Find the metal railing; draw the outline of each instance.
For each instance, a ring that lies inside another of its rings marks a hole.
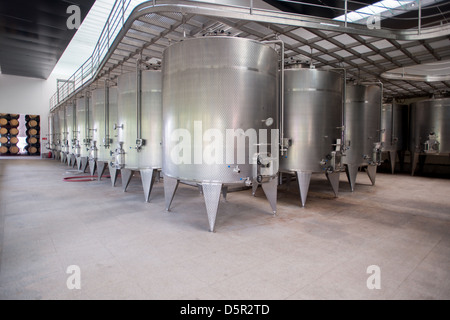
[[[127,18],[130,13],[129,7],[131,0],[116,0],[107,20],[92,54],[75,72],[69,79],[65,80],[61,86],[58,85],[57,91],[50,99],[50,110],[56,107],[78,89],[93,78],[107,52],[108,52],[115,38],[124,25]]]
[[[92,54],[74,74],[68,79],[61,81],[62,85],[57,87],[57,92],[50,98],[50,109],[53,109],[64,101],[85,84],[93,79],[112,45],[117,35],[124,26],[126,21],[134,8],[130,8],[130,3],[134,0],[116,0]],[[417,30],[419,35],[423,26],[421,20],[425,17],[422,13],[422,4],[430,5],[434,2],[436,7],[446,2],[440,0],[402,0],[397,8],[387,7],[380,1],[371,6],[380,9],[387,9],[383,12],[379,12],[380,18],[390,18],[402,20],[409,19],[418,19]],[[299,5],[318,7],[332,9],[337,12],[342,12],[343,15],[334,19],[343,21],[347,28],[347,22],[359,24],[366,24],[369,17],[373,16],[374,12],[366,12],[364,8],[355,10],[350,12],[347,4],[363,6],[368,4],[354,0],[343,0],[345,4],[344,8],[327,6],[322,4],[317,4],[305,2],[288,0],[278,0],[281,2],[291,3]],[[394,17],[398,14],[408,12],[413,10],[413,5],[418,13],[418,18],[400,18]],[[243,6],[229,5],[231,7],[242,7],[250,10],[250,14],[253,14],[253,0],[247,0]],[[358,20],[348,19],[351,13],[358,13],[362,18]],[[156,0],[148,1],[152,6],[156,6]],[[448,12],[439,12],[444,17]]]

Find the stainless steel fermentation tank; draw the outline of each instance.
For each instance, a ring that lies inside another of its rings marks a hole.
[[[381,136],[380,131],[381,123],[382,87],[380,82],[375,84],[359,84],[355,85],[351,84],[347,84],[346,89],[346,100],[344,112],[345,140],[346,148],[343,160],[351,190],[353,192],[359,167],[366,167],[368,175],[373,185],[375,184],[376,170],[381,160]]]
[[[66,113],[66,106],[62,106],[57,110],[57,114],[59,125],[59,138],[56,142],[57,146],[57,150],[59,150],[59,158],[61,162],[66,163],[68,160],[68,156],[67,158],[68,153],[67,132],[67,120],[65,115]]]
[[[276,208],[278,162],[278,103],[277,99],[278,75],[278,55],[274,47],[249,39],[218,36],[188,39],[166,48],[163,54],[163,164],[166,210],[169,210],[179,182],[183,181],[200,185],[205,199],[210,231],[214,229],[221,191],[225,196],[229,185],[247,185],[262,182],[262,186],[275,214]]]
[[[312,173],[325,173],[337,197],[339,181],[339,174],[341,170],[341,147],[343,131],[343,98],[345,81],[343,74],[336,71],[331,71],[295,67],[285,70],[284,83],[284,142],[283,147],[287,149],[280,159],[280,172],[295,173],[299,187],[302,206],[305,204]],[[290,182],[290,174],[287,181]]]
[[[389,159],[391,166],[391,172],[394,173],[397,155],[398,155],[401,168],[403,166],[404,158],[404,153],[407,149],[408,125],[408,106],[392,102],[394,103],[387,103],[382,105],[381,114],[381,151],[389,153]]]
[[[64,146],[65,158],[67,159],[67,163],[69,167],[74,167],[76,164],[76,160],[79,155],[79,149],[77,146],[77,135],[76,110],[76,106],[75,102],[69,102],[65,108],[65,125],[66,133],[65,137]]]
[[[114,127],[118,136],[118,143],[114,155],[114,161],[110,163],[110,170],[114,186],[119,169],[121,173],[123,188],[125,192],[134,173],[139,170],[144,190],[145,200],[149,201],[151,190],[162,166],[162,130],[161,71],[155,70],[141,70],[139,65],[139,71],[121,75],[118,79],[118,120]]]
[[[417,165],[420,159],[421,167],[425,162],[425,157],[429,155],[444,156],[448,156],[450,152],[450,98],[441,98],[422,101],[411,104],[410,140],[410,151],[412,158],[412,170],[411,174],[414,175]]]
[[[92,90],[91,95],[92,119],[91,123],[92,135],[89,158],[89,166],[91,175],[95,175],[95,169],[97,172],[98,180],[100,180],[106,169],[111,159],[111,153],[117,143],[117,136],[115,135],[114,126],[117,122],[117,86],[109,86],[109,80],[105,85],[105,87]]]
[[[60,130],[60,125],[59,112],[60,111],[56,110],[51,113],[52,117],[52,128],[53,132],[52,137],[52,141],[50,142],[50,146],[53,154],[53,158],[57,160],[59,160],[61,156],[60,153],[61,153],[60,146],[61,137]]]
[[[56,159],[55,145],[54,141],[55,133],[55,129],[54,112],[50,112],[48,116],[48,138],[46,148],[51,151],[52,157]]]
[[[91,134],[90,121],[92,117],[92,111],[90,107],[91,100],[90,97],[90,92],[85,92],[83,97],[76,99],[76,128],[74,132],[75,143],[74,147],[77,165],[78,170],[85,172],[89,163],[88,160],[91,142]]]

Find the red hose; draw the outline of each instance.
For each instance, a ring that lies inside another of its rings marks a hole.
[[[98,177],[96,176],[74,176],[70,177],[66,177],[62,179],[65,181],[70,182],[77,182],[94,181],[98,179]],[[109,174],[108,176],[103,176],[101,177],[110,178]],[[93,179],[94,178],[96,179]]]

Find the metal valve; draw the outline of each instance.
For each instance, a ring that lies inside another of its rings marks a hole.
[[[118,169],[122,169],[125,165],[125,152],[123,148],[123,142],[119,142],[118,148],[115,149],[114,153],[112,153],[112,154],[114,158],[114,164],[113,166]]]
[[[139,153],[141,149],[144,145],[145,147],[145,140],[143,139],[137,139],[136,142],[136,146],[135,148]]]
[[[427,153],[439,153],[439,146],[440,144],[435,133],[433,132],[431,132],[428,137],[428,140],[424,142],[424,152]]]

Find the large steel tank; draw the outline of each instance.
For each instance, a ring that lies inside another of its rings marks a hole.
[[[92,122],[91,120],[92,137],[89,160],[89,165],[92,176],[97,168],[98,178],[100,180],[111,158],[111,152],[114,148],[117,142],[114,133],[114,126],[117,122],[117,87],[112,87],[106,86],[104,88],[94,89],[91,93]]]
[[[61,159],[60,158],[60,149],[59,144],[61,139],[60,130],[59,116],[59,112],[60,111],[56,110],[51,113],[52,115],[52,128],[53,132],[52,136],[52,140],[50,144],[51,149],[53,154],[53,157],[57,160]]]
[[[85,172],[88,164],[88,160],[91,140],[90,119],[92,118],[90,104],[90,100],[89,93],[85,93],[85,96],[77,99],[76,102],[76,135],[75,154],[76,154],[78,170]]]
[[[66,155],[68,166],[74,167],[76,164],[76,159],[78,155],[78,148],[76,148],[77,142],[76,114],[76,106],[74,102],[71,102],[66,105],[65,110],[65,116],[66,138],[65,145]]]
[[[342,141],[343,119],[343,101],[344,81],[343,76],[340,72],[295,67],[285,70],[284,83],[284,137],[288,141],[286,153],[280,157],[280,171],[285,172],[295,173],[299,186],[302,205],[305,205],[310,179],[312,173],[326,173],[336,195],[338,191],[341,153],[340,149]]]
[[[389,155],[389,159],[391,166],[391,172],[394,173],[397,153],[399,156],[400,164],[403,165],[403,155],[407,148],[408,126],[408,105],[399,104],[395,103],[386,103],[382,105],[381,112],[381,148],[382,152],[387,152]]]
[[[117,134],[118,147],[115,152],[115,163],[110,166],[110,171],[116,170],[114,175],[113,182],[117,173],[117,169],[121,169],[122,183],[125,192],[134,172],[139,171],[141,176],[146,201],[148,201],[153,184],[158,173],[162,166],[162,125],[161,80],[161,71],[157,70],[140,70],[136,72],[122,74],[118,79],[118,105],[117,122],[115,127]]]
[[[354,189],[358,168],[362,166],[367,168],[367,172],[372,183],[375,184],[376,168],[381,159],[381,135],[380,137],[382,94],[382,88],[381,84],[370,84],[366,85],[362,84],[347,84],[346,89],[346,100],[344,112],[345,139],[346,149],[343,161],[346,167],[346,171],[352,192]]]
[[[49,131],[48,138],[46,148],[51,151],[51,153],[53,158],[55,157],[54,138],[55,133],[54,126],[54,113],[52,112],[50,112],[48,116],[48,133]]]
[[[409,147],[412,158],[412,176],[414,173],[420,156],[422,166],[425,161],[425,156],[430,155],[443,155],[447,156],[450,152],[450,98],[440,98],[421,101],[411,104],[410,139]]]
[[[201,184],[206,204],[210,230],[213,231],[221,191],[229,184],[251,185],[252,181],[260,181],[275,213],[276,209],[276,195],[278,164],[278,105],[277,101],[278,75],[278,56],[276,50],[267,44],[248,39],[228,37],[205,37],[193,39],[188,39],[170,46],[163,52],[163,119],[164,123],[163,138],[163,166],[166,209],[169,209],[179,181]]]
[[[65,163],[68,159],[67,154],[68,156],[68,152],[67,127],[67,120],[65,116],[66,111],[66,107],[64,106],[59,108],[57,114],[58,114],[59,130],[59,138],[56,142],[57,146],[57,150],[59,150],[60,158],[61,162]]]

